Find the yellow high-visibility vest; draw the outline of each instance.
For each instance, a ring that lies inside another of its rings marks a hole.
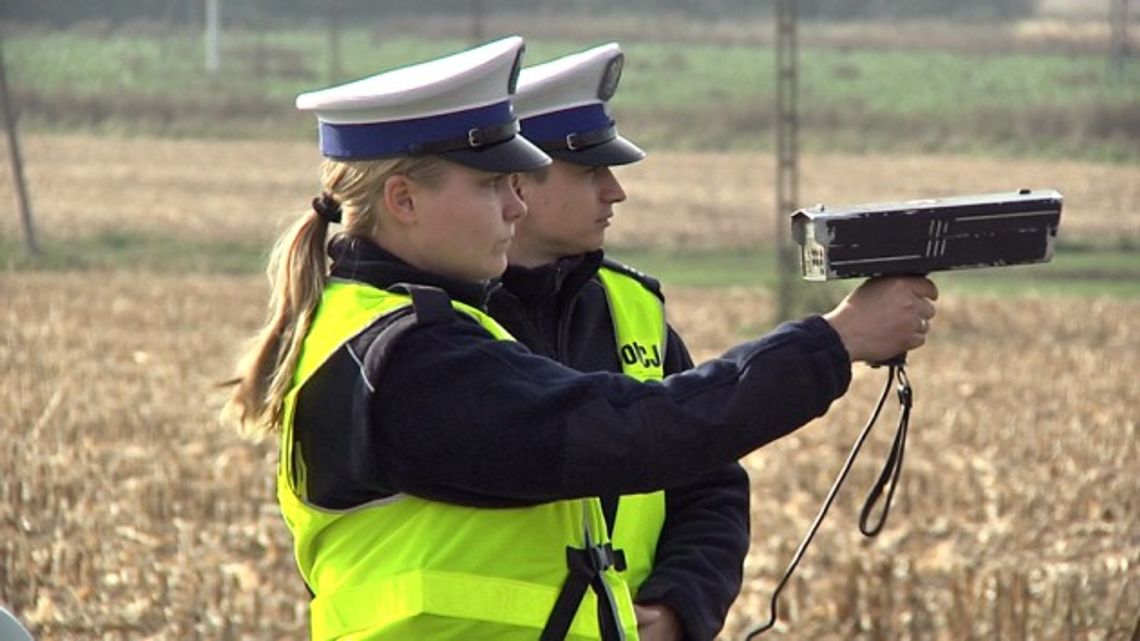
[[[277,484],[278,501],[294,542],[294,551],[299,570],[315,596],[311,604],[311,631],[313,640],[472,639],[532,641],[539,638],[569,572],[567,568],[568,548],[586,548],[610,542],[598,499],[565,500],[523,508],[490,509],[465,507],[399,494],[343,510],[326,509],[307,502],[303,454],[295,449],[293,425],[298,393],[316,370],[351,338],[381,318],[411,305],[411,297],[357,283],[333,282],[328,285],[303,346],[293,385],[285,400]],[[638,639],[629,588],[617,569],[610,567],[600,574],[613,598],[626,640]],[[600,639],[597,596],[587,590],[570,624],[567,640]],[[452,308],[473,318],[497,340],[514,340],[496,321],[474,308],[452,300]]]
[[[618,355],[624,373],[640,381],[661,380],[664,376],[664,361],[667,339],[667,331],[662,300],[634,277],[604,265],[597,272],[605,290],[613,322]],[[620,496],[613,538],[613,546],[624,551],[627,568],[624,574],[634,595],[651,572],[658,542],[666,515],[665,494],[662,490],[649,493]]]

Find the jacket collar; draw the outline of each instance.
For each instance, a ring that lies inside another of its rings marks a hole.
[[[356,281],[386,290],[399,282],[437,287],[447,292],[452,299],[485,310],[488,296],[497,285],[495,281],[472,282],[450,278],[416,268],[369,240],[338,234],[329,242],[328,253],[333,262],[331,270],[331,277]]]
[[[565,257],[551,263],[532,268],[509,265],[501,280],[503,287],[523,303],[534,303],[551,296],[557,296],[565,301],[574,296],[594,275],[602,263],[604,255],[602,250]]]

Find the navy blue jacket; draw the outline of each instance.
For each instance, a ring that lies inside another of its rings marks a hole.
[[[707,641],[716,636],[741,588],[743,563],[749,547],[749,479],[741,466],[735,462],[720,466],[693,483],[666,489],[666,519],[659,538],[653,571],[635,596],[635,602],[665,604],[678,614],[685,630],[685,641]],[[487,309],[510,333],[535,353],[555,359],[579,371],[622,372],[606,293],[596,274],[604,259],[601,251],[566,258],[537,268],[509,267],[501,280],[502,286],[492,292]],[[669,326],[663,366],[666,376],[694,366],[682,339]],[[634,277],[663,300],[658,282],[649,277],[609,262],[610,266]],[[603,505],[616,503],[616,495],[602,495]]]
[[[734,347],[718,358],[658,382],[640,383],[626,376],[608,372],[584,373],[533,353],[520,343],[494,340],[477,322],[459,314],[453,322],[417,325],[392,345],[380,372],[363,371],[341,351],[316,371],[299,396],[294,425],[307,468],[309,497],[316,505],[340,509],[400,492],[451,503],[479,507],[508,507],[585,497],[638,493],[697,484],[755,449],[798,428],[826,412],[832,401],[844,393],[850,381],[850,360],[836,332],[819,316],[785,324],[766,336]],[[456,299],[482,308],[492,287],[450,280],[417,270],[370,243],[340,239],[332,242],[333,276],[385,288],[400,282],[441,287]],[[353,407],[360,420],[330,423],[329,407]]]

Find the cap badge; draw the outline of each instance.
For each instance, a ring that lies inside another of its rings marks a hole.
[[[624,54],[619,53],[608,62],[598,87],[598,98],[603,101],[607,101],[611,99],[615,93],[620,79],[624,58]]]

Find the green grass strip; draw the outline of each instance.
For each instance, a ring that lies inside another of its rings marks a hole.
[[[129,232],[117,232],[42,244],[40,255],[31,257],[18,239],[0,238],[0,266],[11,271],[37,270],[42,271],[133,270],[167,273],[253,274],[264,270],[269,248],[260,244],[232,242],[210,242]],[[1006,296],[1083,296],[1140,297],[1140,249],[1129,247],[1060,246],[1051,263],[937,273],[933,277],[943,290]],[[776,261],[772,249],[690,250],[682,251],[623,247],[610,249],[609,256],[656,277],[666,287],[742,287],[773,288],[778,284]],[[853,287],[851,281],[824,284],[802,283],[796,277],[795,289],[810,298],[832,298]]]
[[[931,278],[944,290],[1007,296],[1087,296],[1140,297],[1140,252],[1134,249],[1071,247],[1061,246],[1050,263],[938,273]],[[775,256],[771,250],[715,250],[669,252],[655,249],[618,248],[610,251],[611,256],[654,276],[666,286],[722,287],[737,286],[772,288],[778,283]],[[804,284],[808,287],[850,288],[850,283]]]

